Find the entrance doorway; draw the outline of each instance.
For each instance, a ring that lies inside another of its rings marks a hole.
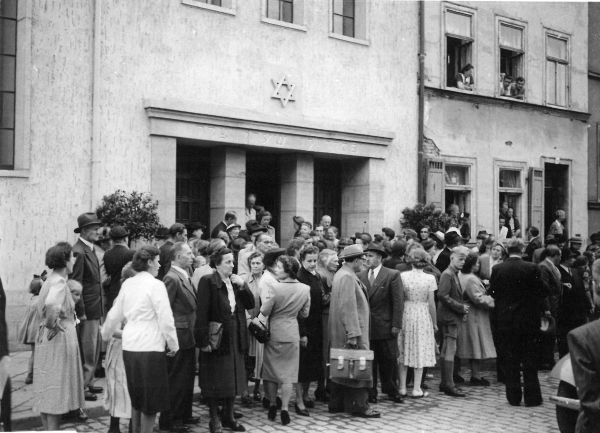
[[[177,148],[176,163],[176,222],[188,225],[196,221],[208,226],[210,222],[210,162],[211,154],[209,148],[182,144],[178,144]]]
[[[342,194],[341,181],[342,165],[340,160],[328,159],[320,159],[314,158],[314,220],[317,225],[323,215],[331,215],[332,225],[337,227],[341,234],[341,198]]]
[[[573,218],[569,213],[569,166],[565,164],[544,163],[544,221],[546,233],[555,218],[555,214],[558,209],[564,210],[567,214],[567,220]],[[566,226],[568,227],[568,220]]]
[[[251,193],[256,194],[256,204],[263,207],[272,214],[271,225],[276,228],[276,233],[279,233],[279,225],[281,196],[281,190],[280,161],[277,155],[255,152],[246,152],[246,196]]]

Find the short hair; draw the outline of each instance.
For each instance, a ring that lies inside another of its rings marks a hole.
[[[226,220],[234,218],[237,220],[237,215],[232,211],[228,211],[225,213],[224,220]]]
[[[148,261],[153,259],[160,254],[159,250],[155,247],[150,245],[146,245],[137,250],[134,255],[132,261],[132,267],[134,271],[138,272],[147,271],[149,268]]]
[[[562,258],[562,252],[560,248],[556,245],[549,244],[544,250],[543,250],[541,258],[544,259],[544,258],[561,256]]]
[[[474,67],[469,63],[467,64],[461,69],[461,73],[463,73],[472,69],[474,69]]]
[[[197,255],[206,257],[210,254],[208,254],[208,250],[210,243],[209,241],[201,239],[195,239],[192,244],[192,251]]]
[[[563,248],[561,252],[561,262],[565,262],[565,261],[569,260],[578,256],[578,254],[568,248]]]
[[[360,236],[360,238],[364,245],[365,244],[369,244],[372,240],[372,238],[370,234],[368,233],[361,233]]]
[[[251,265],[251,263],[255,258],[260,257],[262,261],[263,257],[263,256],[260,252],[256,251],[252,253],[251,253],[248,258],[247,261],[249,268]]]
[[[526,81],[524,77],[520,76],[516,78],[516,82],[522,82],[524,83]]]
[[[373,235],[374,241],[374,242],[379,243],[381,243],[383,240],[383,236],[379,234],[375,234]]]
[[[530,226],[529,228],[529,232],[534,236],[538,236],[539,234],[539,230],[538,228],[534,226]]]
[[[507,79],[508,79],[512,81],[513,77],[507,74],[504,76],[505,81]]]
[[[304,247],[305,242],[304,238],[293,238],[289,243],[286,249],[285,254],[289,256],[293,256]]]
[[[511,238],[507,241],[506,248],[508,255],[513,254],[521,254],[523,250],[524,246],[524,242],[519,238]]]
[[[318,255],[319,253],[319,248],[315,246],[306,246],[300,250],[300,261],[304,261],[307,255],[311,254],[315,254]]]
[[[558,217],[561,213],[566,215],[566,212],[562,209],[557,209],[556,213],[555,211],[555,216]]]
[[[467,274],[471,273],[476,264],[479,259],[479,258],[478,254],[474,252],[470,252],[467,256],[464,263],[462,268],[461,271],[463,274]]]
[[[55,245],[47,250],[45,259],[45,263],[48,268],[53,269],[58,269],[65,268],[70,259],[72,251],[72,246],[67,242],[60,242]]]
[[[391,250],[391,256],[394,257],[399,258],[405,255],[407,246],[407,242],[404,240],[398,240],[392,245]]]
[[[269,211],[265,210],[263,210],[257,214],[257,220],[259,224],[262,222],[262,218],[268,216],[268,217],[272,217],[272,215]]]
[[[455,247],[452,250],[451,256],[455,256],[462,255],[467,256],[469,253],[469,249],[463,245],[459,245]]]
[[[187,243],[183,242],[177,242],[171,247],[170,251],[170,255],[169,257],[171,262],[177,259],[177,257],[183,250]]]
[[[383,229],[382,227],[382,233],[384,233],[388,238],[393,239],[395,238],[395,231],[392,229],[388,227],[384,227]]]
[[[184,224],[178,223],[174,223],[176,224],[171,225],[169,229],[169,234],[171,237],[175,237],[176,235],[181,234],[185,231],[187,230]]]
[[[282,255],[277,258],[277,262],[281,263],[284,271],[290,278],[295,279],[297,278],[297,274],[300,268],[300,264],[298,260],[294,257],[286,255]]]
[[[260,234],[259,234],[254,238],[254,242],[255,244],[260,242],[262,237],[265,236],[271,236],[266,232],[260,232]]]
[[[231,254],[232,254],[232,250],[229,249],[225,247],[226,248],[222,248],[218,249],[211,254],[210,259],[212,265],[217,266],[221,264],[223,259],[224,255]]]

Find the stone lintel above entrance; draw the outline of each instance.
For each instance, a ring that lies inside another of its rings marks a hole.
[[[191,106],[180,101],[158,100],[145,100],[144,104],[150,123],[150,135],[182,138],[206,141],[213,143],[223,143],[262,148],[275,148],[287,151],[294,151],[384,159],[387,155],[387,148],[394,138],[394,133],[385,131],[359,130],[342,125],[324,124],[303,119],[287,119],[283,121],[257,112],[225,107],[218,107],[201,104]]]

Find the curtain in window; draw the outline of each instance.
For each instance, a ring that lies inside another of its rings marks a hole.
[[[471,38],[471,17],[470,15],[458,13],[450,11],[446,11],[446,33],[467,37]]]

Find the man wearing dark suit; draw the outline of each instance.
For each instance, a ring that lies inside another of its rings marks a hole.
[[[237,222],[237,215],[233,211],[229,211],[225,213],[224,220],[218,223],[213,229],[210,234],[211,239],[217,238],[220,232],[225,232],[228,226]]]
[[[8,332],[6,320],[6,295],[0,278],[0,368],[9,369],[5,359],[9,355],[8,346]],[[1,392],[0,413],[0,421],[2,421],[4,431],[12,431],[11,418],[11,380],[8,376],[4,388],[5,389]]]
[[[490,280],[491,293],[495,300],[494,316],[498,334],[497,350],[502,353],[507,399],[510,405],[519,406],[523,395],[526,406],[537,406],[542,404],[541,390],[537,374],[538,364],[540,318],[544,312],[544,301],[548,293],[542,282],[539,266],[523,261],[522,256],[524,245],[520,238],[511,238],[507,243],[508,259],[493,268]],[[522,393],[520,376],[521,364],[523,371],[524,389]]]
[[[546,313],[552,316],[556,321],[558,313],[561,290],[561,273],[557,267],[560,263],[561,259],[561,250],[555,245],[548,245],[544,250],[542,256],[545,258],[539,263],[540,275],[543,284],[548,295],[545,301],[544,309]],[[540,337],[541,342],[540,353],[540,369],[545,370],[551,369],[554,364],[554,350],[556,339],[556,333],[547,333]]]
[[[465,394],[456,388],[454,378],[454,365],[458,342],[459,328],[462,324],[464,315],[468,314],[469,306],[463,301],[463,292],[457,274],[462,268],[469,251],[465,246],[456,246],[452,251],[450,258],[450,265],[442,273],[439,284],[437,318],[443,339],[441,354],[443,361],[441,372],[442,379],[439,390],[452,397],[465,397]]]
[[[123,268],[128,262],[132,260],[135,251],[128,248],[128,233],[124,227],[120,226],[113,226],[110,232],[110,236],[113,241],[113,247],[106,252],[103,259],[106,271],[110,279],[108,287],[106,290],[106,311],[110,309],[120,290],[121,286],[121,273]]]
[[[100,354],[101,342],[99,328],[104,311],[102,301],[101,275],[99,262],[94,250],[94,243],[98,238],[97,228],[102,224],[94,212],[82,214],[78,218],[78,227],[73,231],[80,234],[79,238],[73,247],[73,253],[75,260],[72,273],[68,277],[82,284],[82,298],[76,309],[80,320],[79,329],[79,342],[82,355],[85,395],[85,400],[94,401],[98,398],[94,395],[103,392],[103,388],[93,386],[94,375]]]
[[[169,381],[170,410],[161,413],[159,424],[161,430],[168,430],[180,428],[183,424],[198,424],[199,418],[192,417],[192,402],[195,372],[195,346],[194,329],[196,317],[196,296],[187,270],[193,262],[193,254],[188,244],[184,242],[176,242],[171,249],[171,267],[163,279],[166,287],[175,323],[179,345],[179,350],[173,357],[167,358],[167,365]]]
[[[159,249],[159,259],[160,267],[156,278],[162,280],[168,271],[170,267],[171,247],[177,242],[187,242],[187,229],[183,224],[175,223],[169,229],[169,237]]]
[[[529,242],[525,250],[525,255],[524,253],[523,259],[530,262],[533,261],[533,257],[535,250],[542,247],[542,243],[539,234],[539,230],[536,226],[531,226],[527,231],[529,238]]]
[[[382,392],[387,394],[392,401],[399,403],[404,402],[399,393],[396,379],[397,375],[397,337],[402,325],[402,292],[400,272],[382,266],[382,261],[387,255],[382,246],[372,243],[365,250],[367,258],[367,269],[358,273],[358,277],[367,289],[370,312],[370,346],[374,353],[373,370],[373,385],[369,392],[369,403],[377,403],[377,376],[380,375]]]
[[[461,240],[460,234],[454,231],[448,231],[444,236],[445,247],[439,255],[435,265],[442,273],[447,269],[450,264],[450,258],[453,248],[460,244]]]

